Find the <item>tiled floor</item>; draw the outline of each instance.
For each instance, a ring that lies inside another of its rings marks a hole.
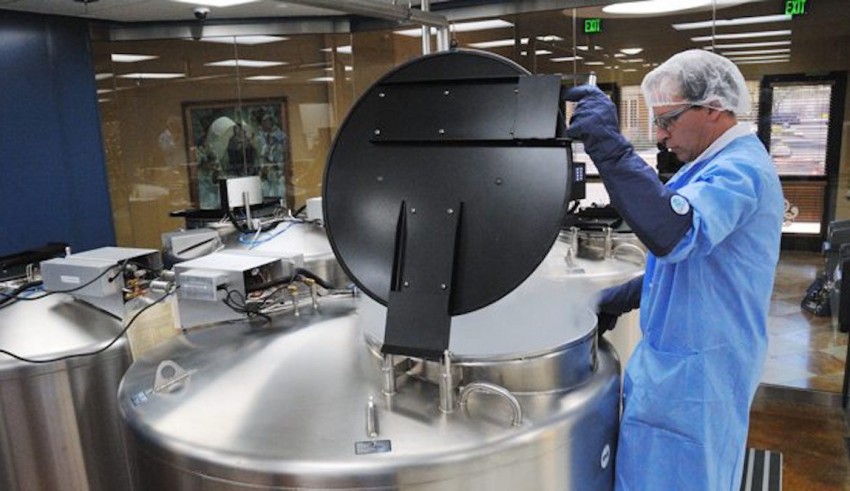
[[[763,383],[752,409],[748,446],[783,452],[783,491],[850,491],[850,466],[847,417],[840,403],[848,335],[833,327],[831,318],[817,317],[802,311],[800,304],[805,291],[823,267],[823,257],[817,253],[783,252],[778,267],[768,326],[769,344]]]
[[[831,318],[814,316],[801,310],[800,304],[806,289],[812,282],[819,271],[823,269],[823,259],[820,254],[801,252],[783,252],[778,267],[768,323],[769,347],[762,383],[832,392],[841,392],[848,337],[847,333],[842,333],[834,326]]]

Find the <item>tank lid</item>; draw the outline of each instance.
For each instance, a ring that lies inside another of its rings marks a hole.
[[[324,215],[332,247],[348,275],[371,298],[388,307],[384,352],[436,358],[448,347],[451,316],[469,313],[501,299],[524,281],[542,261],[557,236],[569,197],[569,141],[562,137],[563,120],[559,114],[560,76],[532,74],[506,58],[482,52],[451,51],[418,58],[388,73],[362,96],[341,126],[328,157],[323,191]]]

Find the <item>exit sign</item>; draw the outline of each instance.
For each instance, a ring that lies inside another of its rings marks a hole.
[[[807,0],[785,0],[785,15],[789,15],[793,16],[806,14],[806,6]]]
[[[594,18],[592,19],[585,19],[584,24],[584,33],[589,34],[602,32],[602,19],[598,18]]]

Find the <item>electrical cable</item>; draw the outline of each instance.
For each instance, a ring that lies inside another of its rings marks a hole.
[[[250,309],[245,298],[241,293],[235,290],[230,290],[225,288],[226,294],[225,298],[222,300],[224,304],[236,313],[243,314],[249,317],[249,318],[257,316],[261,317],[268,322],[272,322],[272,318],[256,309]],[[234,294],[240,296],[242,304],[240,305],[233,301],[231,298]]]
[[[75,358],[79,358],[97,355],[104,352],[116,343],[129,329],[143,312],[156,305],[175,292],[178,287],[174,285],[160,297],[134,314],[127,323],[125,327],[106,345],[96,350],[88,352],[71,354],[52,358],[42,359],[35,359],[24,357],[0,348],[0,353],[4,354],[23,362],[37,364],[51,363]]]
[[[19,286],[13,290],[9,293],[0,292],[0,296],[4,297],[0,299],[0,307],[9,302],[17,301],[19,295],[23,293],[32,288],[40,287],[43,284],[41,280],[37,280],[39,281],[34,281],[25,283]],[[24,298],[29,298],[27,297],[21,297]]]
[[[290,221],[282,230],[275,232],[269,236],[261,239],[257,238],[252,240],[248,240],[244,237],[248,236],[252,236],[257,237],[261,233],[268,233],[263,231],[255,232],[247,232],[240,235],[238,239],[240,243],[249,245],[249,250],[255,246],[269,241],[277,237],[287,231],[293,224],[302,222],[296,221]]]

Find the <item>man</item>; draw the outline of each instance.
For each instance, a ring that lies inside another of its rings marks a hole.
[[[674,56],[644,77],[642,93],[655,114],[656,138],[685,164],[665,186],[618,131],[615,106],[595,87],[581,86],[569,90],[566,98],[579,102],[566,134],[583,141],[587,152],[596,165],[613,203],[650,251],[644,276],[601,293],[599,323],[639,306],[642,337],[628,364],[624,382],[624,405],[616,463],[616,489],[646,491],[736,491],[740,488],[750,406],[761,375],[766,348],[766,320],[779,248],[784,200],[775,169],[761,142],[735,116],[749,111],[750,99],[743,77],[733,62],[704,50],[689,50]]]

